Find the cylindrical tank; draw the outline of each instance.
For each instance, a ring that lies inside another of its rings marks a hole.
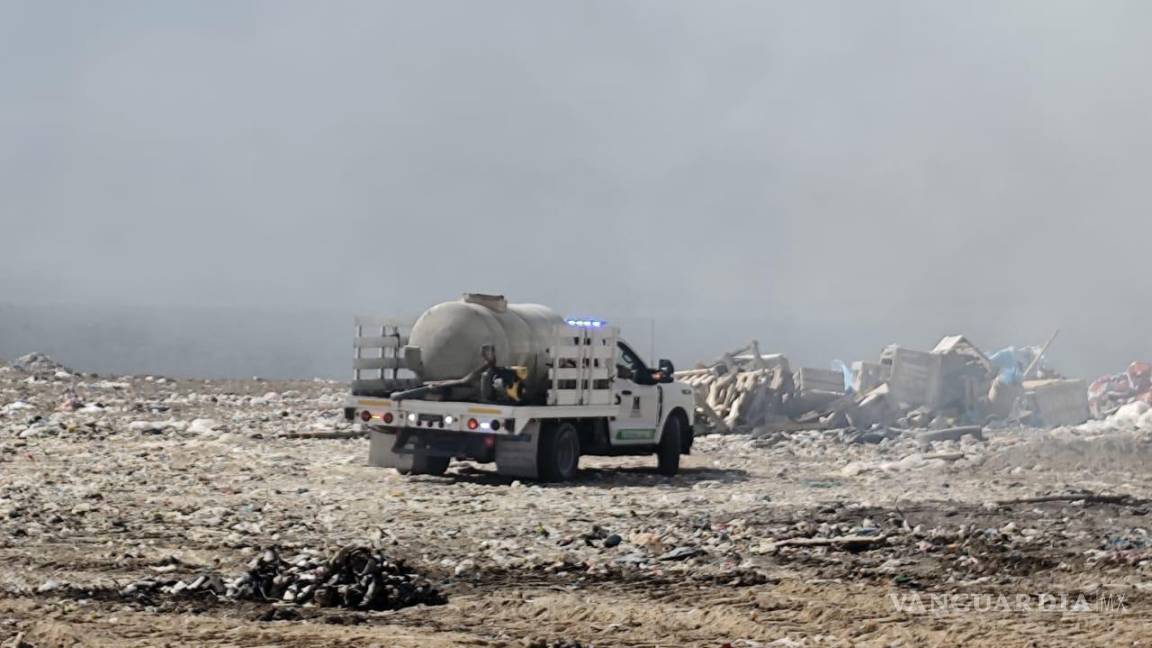
[[[465,376],[482,364],[480,352],[482,345],[492,345],[495,349],[498,366],[527,366],[528,374],[525,387],[533,393],[542,393],[547,375],[545,352],[557,328],[565,324],[563,319],[547,307],[535,304],[510,304],[501,296],[465,294],[462,299],[436,305],[427,310],[415,323],[409,337],[409,345],[420,348],[422,363],[421,378],[425,381],[454,380]]]

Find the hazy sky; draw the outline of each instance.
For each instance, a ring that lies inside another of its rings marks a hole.
[[[1131,359],[1152,357],[1149,194],[1152,189],[1152,3],[1137,1],[621,1],[115,1],[0,0],[0,302],[16,308],[63,306],[93,313],[92,327],[129,326],[107,313],[194,311],[239,332],[256,326],[253,311],[333,318],[341,349],[354,313],[411,313],[465,291],[505,292],[512,299],[632,321],[655,317],[669,356],[696,359],[748,338],[821,365],[834,357],[873,357],[887,341],[928,348],[943,333],[967,332],[986,346],[1042,341],[1056,326],[1064,329],[1054,355],[1075,372],[1118,370]],[[68,350],[24,320],[19,344]],[[304,355],[330,352],[311,330],[290,342]],[[0,324],[0,354],[14,354],[15,335]],[[187,371],[170,357],[151,370]],[[224,345],[191,331],[189,344]],[[95,357],[92,364],[125,369],[123,362]]]

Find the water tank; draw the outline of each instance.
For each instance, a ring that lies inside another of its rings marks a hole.
[[[547,375],[545,352],[558,327],[566,325],[564,320],[550,308],[535,304],[509,304],[503,296],[466,294],[460,300],[442,303],[429,308],[415,323],[410,334],[409,345],[420,348],[422,364],[421,378],[425,381],[451,380],[461,378],[482,364],[480,350],[485,344],[495,347],[497,363],[501,366],[523,366],[528,368],[527,389],[538,394],[543,392]]]

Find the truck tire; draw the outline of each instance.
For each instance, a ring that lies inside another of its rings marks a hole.
[[[443,475],[446,471],[450,462],[450,458],[446,457],[438,457],[420,454],[408,455],[411,459],[410,466],[407,471],[401,470],[402,474],[417,475]]]
[[[681,438],[683,433],[679,416],[674,415],[667,417],[657,449],[658,467],[658,472],[665,475],[674,475],[678,473],[682,446]]]
[[[405,475],[418,474],[441,475],[445,472],[450,462],[449,457],[437,457],[420,454],[399,453],[392,450],[396,437],[395,433],[375,431],[371,433],[369,464],[376,466],[392,468]]]
[[[578,430],[572,423],[564,422],[544,429],[538,446],[537,465],[537,473],[541,480],[550,482],[569,481],[574,478],[578,470],[580,447]]]
[[[692,446],[694,442],[695,431],[694,426],[687,424],[687,420],[685,416],[677,414],[681,431],[681,455],[690,455]]]

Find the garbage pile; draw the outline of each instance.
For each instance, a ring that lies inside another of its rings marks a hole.
[[[1092,382],[1088,389],[1089,407],[1094,418],[1105,418],[1116,412],[1125,405],[1137,402],[1152,404],[1152,363],[1132,362],[1124,372],[1103,376]]]
[[[10,364],[11,368],[36,376],[51,377],[60,374],[70,375],[76,373],[44,353],[34,352],[19,357]]]
[[[226,579],[216,574],[204,574],[194,579],[165,582],[146,580],[131,584],[120,593],[127,596],[158,591],[172,595],[204,593],[235,600],[273,601],[322,607],[338,607],[362,610],[394,610],[417,605],[443,605],[447,599],[426,580],[420,578],[402,562],[394,560],[377,550],[360,546],[348,546],[326,559],[316,551],[305,551],[290,560],[284,560],[276,550],[268,549],[250,562],[248,571],[238,577]]]
[[[999,421],[1049,427],[1081,424],[1090,417],[1087,386],[1083,380],[1065,379],[1042,362],[1050,342],[1042,347],[1008,347],[988,356],[962,334],[944,337],[930,352],[894,345],[884,348],[876,362],[834,362],[832,369],[801,368],[793,371],[786,355],[761,353],[757,341],[688,371],[677,372],[677,378],[695,388],[698,419],[719,433],[776,432],[803,429],[851,428],[859,432],[895,429],[938,429],[987,424]],[[1152,399],[1152,366],[1143,375],[1145,392]]]
[[[781,354],[761,354],[758,342],[752,341],[748,346],[723,355],[720,359],[693,369],[676,373],[676,378],[695,388],[698,416],[720,432],[741,432],[768,423],[782,423],[811,409],[827,405],[844,395],[842,379],[838,374],[829,379],[828,372],[806,369],[793,373],[788,358]]]

